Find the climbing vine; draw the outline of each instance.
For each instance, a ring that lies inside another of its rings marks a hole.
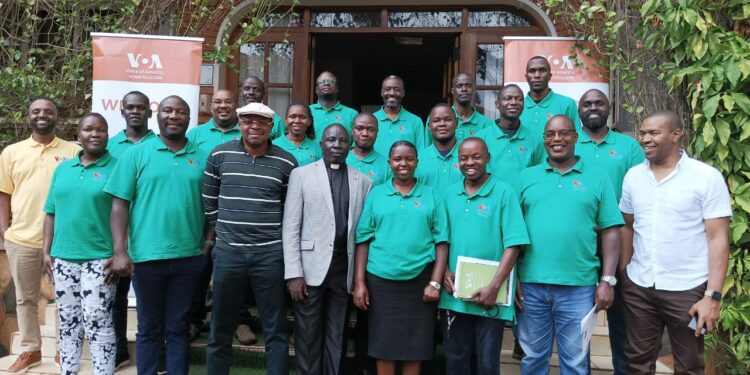
[[[750,58],[750,0],[648,0],[644,1],[604,0],[585,1],[575,4],[559,0],[546,0],[548,11],[559,19],[568,19],[568,25],[575,35],[594,44],[602,58],[599,63],[612,71],[627,93],[622,96],[623,105],[637,119],[646,114],[660,109],[675,109],[684,119],[689,154],[718,168],[726,178],[732,201],[733,214],[730,230],[730,258],[718,331],[707,339],[708,352],[717,369],[730,374],[750,374],[750,234],[748,222],[750,215]],[[574,53],[591,53],[581,49]]]

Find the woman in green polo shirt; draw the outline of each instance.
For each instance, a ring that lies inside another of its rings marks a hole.
[[[55,170],[44,209],[46,213],[43,244],[44,266],[55,286],[57,309],[59,315],[61,370],[62,374],[74,374],[78,372],[82,352],[84,335],[88,337],[93,365],[95,374],[113,374],[115,365],[115,335],[112,314],[112,308],[116,285],[116,277],[108,271],[109,261],[114,254],[110,232],[110,215],[112,203],[112,196],[104,192],[103,188],[117,161],[107,152],[108,128],[106,120],[99,113],[90,113],[80,119],[78,137],[82,148],[77,157],[61,163]]]
[[[390,146],[389,165],[395,175],[391,182],[374,187],[367,198],[356,233],[355,286],[353,297],[357,307],[368,312],[368,354],[377,359],[378,374],[395,374],[396,362],[402,362],[402,374],[420,374],[421,361],[430,360],[433,355],[434,332],[436,308],[448,254],[448,230],[447,217],[443,203],[435,190],[418,182],[414,177],[417,161],[417,152],[413,144],[407,141],[399,141]]]
[[[274,139],[272,143],[291,153],[297,161],[299,166],[303,166],[309,164],[322,158],[322,153],[319,144],[315,142],[315,130],[313,124],[312,112],[307,104],[297,102],[290,105],[287,110],[285,120],[288,133],[281,137]]]

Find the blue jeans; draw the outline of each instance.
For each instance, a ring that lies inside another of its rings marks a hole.
[[[500,375],[500,355],[505,321],[500,319],[460,313],[448,310],[442,310],[443,339],[446,364],[446,375],[466,375],[470,374],[485,375]]]
[[[574,374],[585,375],[590,373],[589,348],[583,348],[580,323],[584,316],[593,308],[594,300],[595,286],[567,286],[531,283],[521,283],[521,289],[524,297],[522,310],[518,315],[519,342],[526,356],[521,361],[521,374],[549,374],[549,359],[552,352],[553,339],[557,339],[557,349],[560,362],[560,375]]]
[[[623,304],[623,298],[621,290],[621,284],[618,283],[614,289],[614,302],[606,312],[608,329],[609,329],[609,338],[614,372],[613,375],[626,375],[627,371],[627,359],[625,355],[625,345],[626,339],[625,320]]]
[[[193,295],[199,281],[200,272],[204,266],[204,256],[200,256],[137,263],[132,280],[137,299],[138,329],[136,346],[138,374],[156,374],[162,346],[166,337],[166,360],[167,372],[173,374],[187,374],[189,359],[189,314]]]
[[[286,284],[284,278],[284,263],[282,251],[260,252],[229,251],[215,248],[212,252],[213,266],[213,285],[212,316],[209,341],[206,349],[207,373],[213,375],[228,375],[231,362],[231,346],[238,319],[245,303],[247,294],[253,292],[263,329],[268,375],[289,374],[289,362],[288,353],[289,347],[286,314],[287,307]]]

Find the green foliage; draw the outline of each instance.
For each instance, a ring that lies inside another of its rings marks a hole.
[[[61,0],[18,0],[11,2],[0,2],[0,88],[0,148],[28,135],[25,117],[29,101],[42,96],[58,101],[62,123],[73,123],[75,118],[91,109],[91,92],[92,62],[90,32],[98,32],[202,36],[232,13],[240,0],[113,0],[99,1]],[[256,38],[268,30],[272,23],[267,21],[277,14],[290,14],[297,0],[280,10],[281,0],[257,0],[242,22],[242,31],[236,40],[230,40],[231,27],[227,27],[215,49],[204,54],[204,59],[218,63],[228,63],[240,45]],[[71,134],[74,126],[62,124],[61,129],[62,134]]]
[[[584,1],[579,8],[573,9],[563,0],[547,0],[547,7],[559,17],[569,17],[580,27],[574,27],[579,36],[600,46],[603,58],[600,63],[618,73],[626,90],[631,87],[639,73],[646,69],[656,70],[659,80],[664,82],[672,95],[688,105],[690,112],[692,136],[689,142],[689,151],[691,155],[718,168],[726,178],[732,200],[733,216],[730,228],[730,257],[728,273],[723,290],[726,296],[723,300],[718,332],[708,337],[707,343],[719,365],[729,374],[750,374],[750,236],[749,226],[750,214],[750,96],[750,42],[745,35],[738,34],[739,24],[750,20],[750,0],[649,0],[626,3],[625,8],[634,6],[635,12],[615,12],[608,10],[623,2],[612,0]],[[666,61],[656,66],[645,66],[635,58],[640,55],[622,43],[621,22],[633,13],[640,25],[636,32],[641,48],[651,54],[665,57]],[[624,103],[628,110],[638,112],[633,103]]]

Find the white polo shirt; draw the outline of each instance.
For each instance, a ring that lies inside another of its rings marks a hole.
[[[717,169],[689,157],[683,150],[682,156],[673,172],[657,183],[647,160],[629,170],[624,177],[622,196],[619,206],[623,213],[634,215],[634,231],[633,256],[627,268],[628,276],[634,283],[643,287],[654,287],[659,290],[682,291],[694,288],[708,280],[708,243],[704,220],[732,216],[729,193],[723,177]]]

